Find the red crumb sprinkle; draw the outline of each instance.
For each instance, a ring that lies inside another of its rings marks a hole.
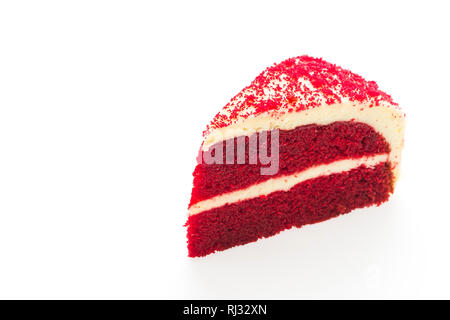
[[[367,81],[360,76],[324,60],[320,58],[314,58],[306,55],[287,59],[279,64],[275,64],[264,71],[249,85],[233,98],[215,117],[204,133],[205,137],[214,129],[225,127],[234,123],[238,120],[256,116],[265,112],[271,113],[275,117],[282,114],[310,109],[325,104],[329,105],[342,102],[342,98],[359,103],[367,103],[370,107],[378,106],[383,102],[396,106],[396,104],[389,95],[380,90],[374,81]]]

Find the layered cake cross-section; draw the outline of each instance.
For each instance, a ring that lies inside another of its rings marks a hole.
[[[283,230],[323,221],[359,208],[380,204],[388,200],[398,177],[404,131],[404,114],[390,96],[379,89],[376,83],[321,59],[304,56],[300,56],[283,61],[268,68],[229,102],[215,117],[205,130],[202,144],[197,159],[187,223],[188,252],[191,257],[204,256],[211,253],[274,235]]]

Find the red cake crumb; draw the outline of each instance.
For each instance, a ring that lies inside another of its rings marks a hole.
[[[225,193],[241,189],[267,180],[274,177],[296,173],[314,165],[326,164],[339,160],[386,153],[390,152],[390,146],[383,137],[367,124],[352,121],[350,122],[337,122],[327,125],[311,125],[301,126],[291,130],[279,130],[279,169],[276,175],[260,175],[261,163],[249,164],[248,152],[245,157],[245,164],[237,164],[237,138],[234,138],[234,164],[225,164],[226,151],[223,143],[223,164],[213,164],[199,163],[196,167],[193,174],[194,178],[194,186],[191,197],[190,206],[200,201]],[[200,155],[199,161],[200,163],[204,154],[211,153],[214,148]],[[249,138],[246,137],[246,150],[248,150]],[[268,144],[270,145],[270,134],[269,136]]]
[[[320,177],[300,183],[288,191],[278,191],[265,196],[230,204],[194,215],[190,216],[186,224],[188,228],[188,246],[189,256],[193,257],[204,256],[211,253],[255,241],[260,238],[272,236],[283,230],[323,221],[351,211],[351,210],[387,201],[392,190],[392,175],[389,163],[382,163],[373,168],[361,167],[347,172]]]
[[[352,102],[366,103],[372,106],[378,106],[382,101],[391,105],[397,105],[389,95],[379,89],[377,84],[373,81],[367,81],[360,76],[324,60],[320,58],[314,58],[306,55],[288,59],[265,70],[249,85],[233,98],[215,117],[204,133],[205,137],[214,129],[225,127],[236,122],[237,120],[255,116],[267,112],[276,112],[278,116],[286,112],[300,111],[317,107],[323,104],[329,104],[339,103],[345,98]],[[280,106],[288,106],[285,111],[281,110]],[[271,89],[271,94],[265,93],[267,89]],[[298,79],[305,79],[309,84],[303,82]],[[280,81],[287,84],[281,87]]]

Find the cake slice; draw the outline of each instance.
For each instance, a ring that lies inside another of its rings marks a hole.
[[[318,222],[349,212],[354,209],[380,204],[388,200],[398,177],[404,130],[404,114],[390,96],[380,90],[375,82],[365,80],[360,76],[320,59],[304,56],[288,59],[265,70],[252,83],[233,98],[214,118],[205,131],[195,170],[191,200],[188,209],[187,232],[189,257],[201,256],[274,235],[283,230]]]

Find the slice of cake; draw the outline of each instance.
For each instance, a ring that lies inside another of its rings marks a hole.
[[[404,129],[404,115],[389,95],[379,90],[377,84],[321,59],[302,56],[289,59],[268,68],[229,102],[214,118],[204,133],[204,138],[197,160],[187,223],[188,250],[191,257],[201,256],[274,235],[283,230],[318,222],[349,212],[354,209],[380,204],[388,200],[398,176]]]

